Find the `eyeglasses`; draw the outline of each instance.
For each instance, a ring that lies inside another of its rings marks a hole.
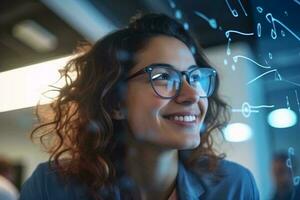
[[[186,75],[185,76],[187,81],[191,87],[195,89],[200,98],[206,98],[212,95],[215,88],[216,77],[217,71],[211,68],[203,68],[195,65],[190,67],[189,71],[179,71],[175,69],[172,65],[166,64],[152,64],[138,71],[124,80],[127,81],[133,78],[142,74],[147,73],[150,82],[153,89],[157,95],[164,99],[170,99],[174,98],[178,96],[183,84],[182,76]]]

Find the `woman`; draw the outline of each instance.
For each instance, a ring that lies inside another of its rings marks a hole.
[[[217,97],[218,76],[216,72],[208,63],[193,39],[181,24],[163,14],[148,14],[136,18],[125,28],[110,34],[98,41],[91,49],[83,51],[67,65],[63,74],[68,81],[68,85],[59,90],[59,98],[51,105],[56,117],[51,122],[45,123],[33,131],[33,136],[38,136],[51,154],[50,163],[40,165],[24,185],[21,194],[21,199],[166,199],[258,199],[258,194],[254,179],[248,170],[237,164],[224,160],[222,156],[217,156],[212,149],[211,133],[227,123],[227,105]],[[68,78],[75,72],[76,78],[73,82]]]

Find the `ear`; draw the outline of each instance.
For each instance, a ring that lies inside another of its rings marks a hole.
[[[125,116],[121,109],[113,109],[112,114],[112,118],[116,120],[121,120],[125,119]]]
[[[119,103],[116,108],[115,107],[112,111],[112,118],[116,120],[121,120],[125,119],[125,116],[124,111],[121,107],[121,104]]]

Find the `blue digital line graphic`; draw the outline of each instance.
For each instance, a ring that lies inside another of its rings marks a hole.
[[[233,9],[230,5],[228,1],[229,0],[225,0],[225,1],[227,5],[227,6],[234,17],[238,17],[239,15],[236,9]],[[238,0],[238,2],[243,11],[245,16],[249,16],[248,15],[243,5],[240,0]]]
[[[205,15],[202,13],[198,11],[194,11],[195,14],[208,22],[210,26],[214,29],[217,29],[218,26],[216,20],[213,18],[209,18]]]
[[[170,0],[168,1],[171,8],[174,9],[176,6],[177,5],[173,2],[175,1]]]
[[[228,65],[228,63],[227,59],[224,59],[223,63],[225,64],[223,65]]]
[[[274,22],[274,18],[273,18],[271,13],[267,13],[269,14],[266,14],[266,18],[269,23],[271,23],[273,28],[271,28],[271,37],[274,39],[278,38],[277,37],[277,32],[276,27]],[[270,20],[269,18],[270,16]]]
[[[286,101],[287,107],[290,111],[290,108],[291,110],[289,100],[288,96],[286,96]]]
[[[272,53],[268,52],[270,53],[268,54],[270,59],[272,59],[273,58]]]
[[[236,68],[234,64],[233,63],[231,67],[234,72]]]
[[[271,37],[274,39],[278,38],[277,37],[277,32],[275,24],[275,22],[279,24],[284,28],[291,34],[299,41],[300,41],[300,37],[296,34],[289,28],[283,23],[277,19],[273,17],[271,13],[267,13],[265,17],[266,17],[267,21],[272,24],[273,28],[271,30]]]
[[[256,7],[256,8],[259,13],[262,13],[263,12],[263,8],[259,6]]]
[[[262,108],[274,108],[274,105],[263,105],[255,106],[251,105],[247,102],[244,102],[241,107],[241,109],[232,109],[232,112],[238,112],[242,113],[242,115],[246,118],[250,117],[251,113],[259,113],[259,109]]]
[[[236,9],[232,9],[228,1],[229,0],[225,0],[226,3],[230,11],[234,17],[238,17],[239,15]]]
[[[300,5],[300,1],[298,0],[294,0],[294,2],[298,4],[299,5]]]
[[[285,79],[282,79],[282,81],[293,85],[296,86],[300,87],[300,83],[296,83]]]
[[[276,71],[274,79],[277,81],[282,81],[283,79],[279,72],[277,71]]]
[[[230,33],[234,33],[247,36],[254,35],[254,33],[252,32],[248,33],[242,32],[235,30],[229,30],[225,32],[225,36],[228,38],[230,35]]]
[[[296,89],[295,91],[296,100],[297,104],[299,113],[300,116],[300,106],[298,94]]]
[[[182,11],[180,9],[176,9],[174,12],[174,14],[175,18],[181,21],[182,22],[183,20],[182,21],[183,16]],[[176,5],[174,1],[170,0],[168,0],[169,6],[174,10],[176,7]],[[189,30],[189,26],[188,22],[185,21],[182,23],[184,28],[187,32]]]
[[[262,65],[251,59],[245,56],[239,55],[237,55],[233,57],[233,60],[235,63],[238,62],[238,59],[241,58],[248,60],[253,63],[262,68],[266,69],[270,69],[272,67],[270,66]]]
[[[257,33],[258,37],[261,37],[261,24],[259,23],[257,23]]]
[[[252,83],[266,75],[270,73],[275,72],[275,76],[278,77],[280,78],[278,79],[281,79],[281,75],[278,73],[277,69],[273,69],[273,70],[268,71],[264,73],[249,81],[247,84],[248,85]]]
[[[258,106],[251,106],[251,108],[272,108],[275,106],[273,105],[262,105]]]
[[[238,0],[239,3],[243,11],[245,16],[249,16],[248,15],[245,9],[240,0]]]
[[[228,56],[231,54],[230,46],[231,38],[229,38],[228,37],[227,48],[226,52]]]
[[[265,63],[268,65],[269,65],[268,61],[264,58]]]
[[[288,83],[292,85],[300,87],[300,83],[296,83],[285,79],[283,78],[282,77],[278,71],[277,69],[272,69],[274,70],[270,70],[264,73],[249,81],[247,84],[248,85],[252,83],[266,75],[274,72],[275,74],[275,79],[276,81],[280,81]]]
[[[294,149],[293,147],[289,147],[288,150],[288,159],[286,161],[286,165],[290,170],[290,172],[292,176],[293,181],[292,181],[294,186],[300,185],[299,184],[300,180],[300,176],[295,176],[293,166],[294,162],[293,164],[293,158],[295,155]]]

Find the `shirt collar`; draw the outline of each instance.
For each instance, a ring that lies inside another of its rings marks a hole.
[[[177,187],[177,193],[179,197],[180,200],[199,200],[201,195],[205,192],[203,185],[202,186],[201,181],[199,175],[195,174],[192,170],[188,170],[181,161],[179,161],[178,168]]]

